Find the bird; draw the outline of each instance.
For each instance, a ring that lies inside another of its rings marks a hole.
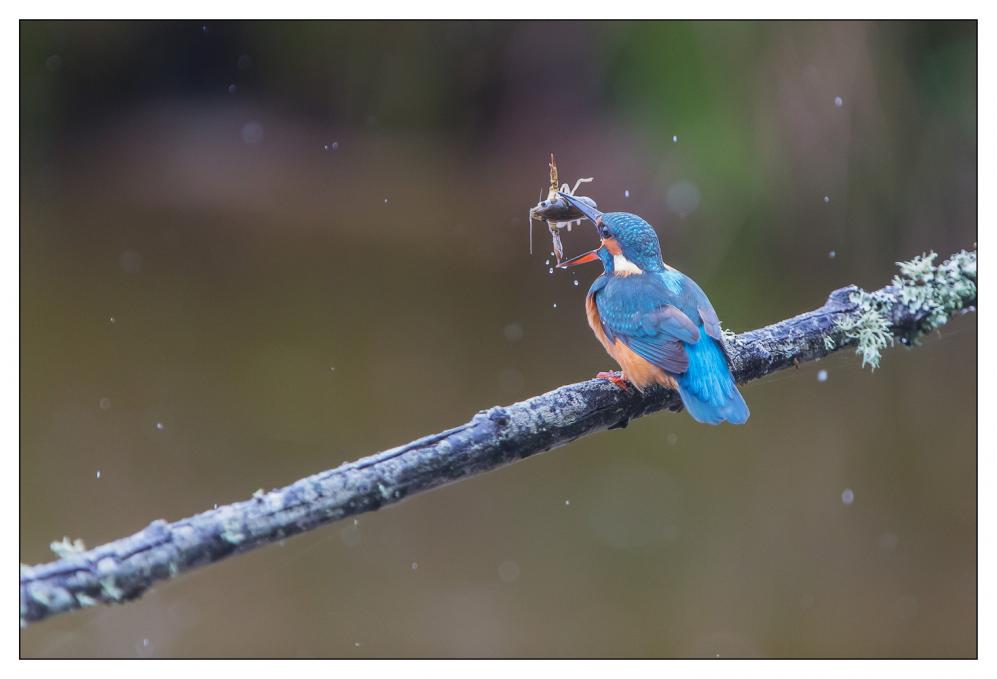
[[[608,379],[626,390],[629,383],[642,393],[656,385],[676,390],[689,414],[698,422],[714,425],[724,422],[743,425],[749,418],[749,409],[738,389],[731,371],[731,359],[724,341],[720,321],[706,294],[694,280],[664,263],[657,233],[649,223],[637,215],[624,212],[602,212],[573,196],[559,192],[562,197],[595,225],[601,244],[596,249],[560,263],[558,268],[567,268],[588,262],[601,261],[604,271],[591,285],[585,300],[587,320],[597,339],[621,368],[620,376],[610,372],[599,373],[597,377]]]

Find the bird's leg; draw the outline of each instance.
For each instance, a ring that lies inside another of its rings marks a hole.
[[[629,392],[630,388],[630,384],[627,380],[623,371],[606,371],[597,373],[596,378],[599,379],[606,379],[625,392]]]

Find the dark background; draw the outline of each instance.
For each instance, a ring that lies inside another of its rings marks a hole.
[[[749,330],[820,305],[830,290],[852,282],[871,289],[887,283],[899,259],[974,246],[977,220],[976,23],[700,22],[635,23],[21,22],[21,76],[21,561],[50,561],[49,542],[68,534],[92,546],[134,532],[155,518],[177,519],[464,421],[481,408],[518,400],[612,366],[584,322],[583,295],[597,268],[547,274],[548,238],[537,224],[534,256],[528,253],[526,215],[546,183],[548,152],[556,152],[563,181],[595,176],[582,190],[604,209],[636,211],[657,227],[666,261],[698,280],[731,330]],[[185,575],[125,607],[86,609],[21,631],[24,656],[973,656],[976,652],[976,317],[957,318],[915,350],[891,349],[873,374],[849,351],[745,387],[753,417],[744,428],[699,426],[686,415],[658,414],[517,465]],[[594,246],[590,228],[565,236],[569,256]]]

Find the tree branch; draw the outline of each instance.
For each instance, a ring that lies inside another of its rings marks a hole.
[[[52,543],[59,560],[50,563],[20,568],[20,625],[88,606],[134,600],[156,582],[349,516],[376,510],[411,495],[506,465],[563,445],[603,429],[626,426],[628,420],[663,410],[681,410],[681,401],[674,391],[661,389],[642,395],[631,389],[626,393],[605,380],[594,379],[560,388],[515,404],[481,411],[465,424],[300,480],[283,488],[256,492],[251,499],[218,508],[172,523],[158,519],[136,534],[86,551],[80,542]],[[760,329],[727,338],[737,380],[743,383],[803,362],[819,359],[844,347],[856,346],[865,363],[878,364],[879,350],[895,340],[914,346],[918,337],[939,327],[953,314],[976,310],[976,252],[960,252],[936,266],[933,254],[902,264],[891,285],[871,294],[851,286],[834,291],[822,307]]]

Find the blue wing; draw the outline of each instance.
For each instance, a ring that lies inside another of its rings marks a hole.
[[[725,420],[738,425],[748,419],[749,411],[733,379],[718,317],[704,292],[695,282],[675,270],[662,274],[604,278],[593,286],[592,290],[606,336],[611,342],[619,339],[638,355],[675,376],[680,394],[688,412],[698,421],[715,425]]]
[[[611,342],[618,339],[644,359],[674,375],[688,371],[689,362],[685,344],[694,344],[699,341],[700,331],[688,315],[674,304],[675,295],[662,280],[655,276],[642,275],[626,277],[610,277],[593,293],[606,336]]]

